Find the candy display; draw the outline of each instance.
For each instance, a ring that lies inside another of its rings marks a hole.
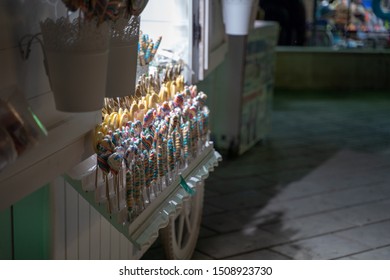
[[[156,74],[141,77],[137,84],[135,97],[105,98],[105,105],[102,111],[102,123],[96,128],[94,146],[97,156],[97,164],[106,184],[106,199],[110,213],[121,211],[128,211],[128,218],[126,222],[130,222],[136,217],[162,192],[174,181],[179,179],[180,174],[201,152],[208,143],[209,132],[208,121],[209,111],[205,103],[207,98],[206,94],[198,91],[196,86],[185,86],[180,64],[168,67],[162,75]],[[123,190],[127,194],[122,204],[120,194]]]

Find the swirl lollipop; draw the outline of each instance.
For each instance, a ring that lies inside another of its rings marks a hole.
[[[184,95],[181,93],[179,93],[175,95],[174,100],[174,104],[176,107],[180,107],[181,108],[183,106],[184,102]]]
[[[143,122],[143,126],[144,128],[149,127],[152,123],[155,117],[156,112],[155,109],[149,109],[147,113],[144,116]]]

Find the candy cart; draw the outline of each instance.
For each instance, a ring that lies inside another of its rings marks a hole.
[[[214,149],[209,139],[208,118],[208,109],[205,105],[206,95],[202,92],[197,92],[196,86],[184,86],[181,70],[166,69],[164,82],[159,83],[153,74],[141,75],[136,90],[140,96],[131,100],[122,97],[115,105],[113,99],[107,99],[103,110],[104,120],[97,128],[93,137],[96,154],[77,165],[65,175],[65,180],[130,242],[132,247],[130,258],[139,258],[153,243],[161,233],[164,248],[168,257],[174,259],[189,259],[194,250],[198,236],[201,218],[204,188],[204,181],[222,158]],[[167,89],[175,83],[177,90],[171,92]],[[146,82],[150,84],[148,93],[138,91],[147,90]],[[144,104],[146,113],[140,111]],[[159,90],[159,97],[153,89]],[[154,102],[159,99],[163,102]]]

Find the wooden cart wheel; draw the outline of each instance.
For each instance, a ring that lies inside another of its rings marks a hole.
[[[171,218],[167,227],[161,229],[161,240],[167,258],[176,260],[185,259],[191,259],[193,253],[196,245],[199,233],[202,215],[204,191],[204,184],[200,184],[196,189],[195,195],[183,201],[182,209],[177,215]]]

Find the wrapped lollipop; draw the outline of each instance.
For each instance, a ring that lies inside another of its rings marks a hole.
[[[181,163],[181,159],[182,145],[182,137],[180,133],[178,132],[176,132],[175,139],[175,159],[178,166],[180,168]]]
[[[120,209],[120,201],[119,192],[120,186],[119,173],[122,167],[123,156],[119,153],[115,152],[109,156],[107,160],[109,167],[110,165],[110,170],[112,173],[114,177],[114,188],[116,196],[117,208],[118,212]]]
[[[107,202],[107,210],[110,214],[112,212],[112,208],[110,198],[110,189],[108,175],[110,171],[110,168],[108,164],[108,155],[100,154],[98,155],[97,156],[97,163],[99,167],[102,171],[103,173],[103,177],[105,184],[105,199]]]
[[[167,146],[168,152],[168,164],[169,170],[171,174],[172,178],[173,176],[172,172],[173,174],[175,167],[175,147],[174,142],[171,136],[168,140]]]
[[[151,201],[150,191],[151,181],[151,174],[149,170],[149,156],[147,151],[145,149],[143,152],[143,159],[144,175],[144,179],[146,191],[148,198],[149,204]]]
[[[136,157],[138,154],[138,150],[137,146],[133,143],[131,143],[125,153],[124,158],[126,165],[129,169],[135,163]]]
[[[171,116],[169,124],[169,128],[168,135],[171,135],[174,131],[176,128],[178,124],[178,120],[179,118],[177,114],[173,114],[175,115]]]
[[[139,214],[143,207],[142,201],[141,182],[141,171],[138,165],[136,164],[134,167],[134,173],[133,177],[134,187],[134,199],[136,207],[136,211],[138,215]]]
[[[98,142],[97,147],[98,153],[111,153],[114,151],[115,147],[115,146],[112,142],[111,137],[108,135],[106,135],[102,140]]]
[[[118,146],[122,145],[122,134],[120,130],[119,129],[115,130],[112,134],[112,142],[114,146]]]
[[[154,192],[155,196],[157,196],[157,189],[158,171],[157,160],[156,151],[154,148],[149,154],[149,160],[148,158],[149,165],[149,169],[151,181],[151,186]]]
[[[140,120],[136,120],[133,124],[133,128],[135,133],[135,137],[139,138],[142,131],[142,124]]]
[[[187,165],[189,160],[190,142],[190,134],[189,127],[190,125],[188,121],[184,126],[183,129],[183,151],[184,159],[186,163]]]
[[[146,135],[143,133],[142,132],[141,138],[142,146],[142,150],[146,150],[148,152],[150,151],[153,145],[153,141],[154,141],[152,136],[150,135]]]

